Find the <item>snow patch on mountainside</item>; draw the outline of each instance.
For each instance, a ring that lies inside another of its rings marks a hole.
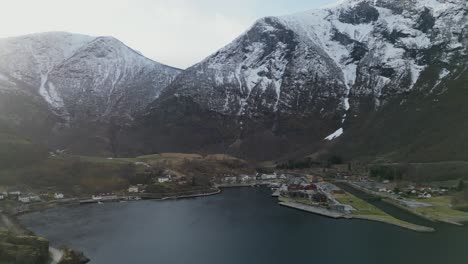
[[[450,73],[451,73],[448,69],[444,68],[439,72],[439,77],[437,81],[431,90],[432,93],[436,87],[437,88]]]
[[[325,140],[331,141],[339,137],[344,133],[344,129],[343,128],[339,128],[339,129],[325,138]]]
[[[42,79],[41,84],[39,91],[40,94],[52,108],[56,110],[60,110],[64,108],[64,104],[63,100],[59,95],[55,87],[52,83],[47,83],[47,75],[42,75]]]

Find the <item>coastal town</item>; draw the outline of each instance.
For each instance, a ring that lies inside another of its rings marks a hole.
[[[377,174],[365,164],[344,164],[337,159],[327,163],[301,162],[281,164],[252,165],[245,161],[225,155],[205,155],[166,153],[133,158],[116,158],[76,157],[58,153],[50,157],[51,166],[66,164],[64,173],[70,172],[75,175],[62,183],[63,173],[57,174],[57,178],[46,178],[51,174],[43,174],[44,180],[38,184],[30,184],[26,181],[0,185],[0,230],[12,232],[16,235],[30,234],[16,220],[17,216],[60,206],[84,206],[92,204],[99,206],[109,203],[126,203],[144,200],[162,201],[192,198],[219,194],[226,188],[261,188],[262,192],[267,190],[278,205],[333,219],[372,221],[383,223],[418,232],[435,232],[432,224],[422,225],[401,219],[381,207],[379,203],[383,203],[432,222],[443,222],[459,226],[468,221],[468,213],[454,204],[454,199],[466,191],[462,179],[440,182],[404,180],[384,174]],[[84,257],[73,251],[50,248],[50,255],[71,254]],[[96,168],[97,174],[84,168]]]
[[[372,197],[394,206],[430,221],[460,225],[468,220],[468,213],[461,210],[456,210],[450,203],[450,195],[458,192],[462,181],[455,186],[441,186],[426,184],[405,183],[379,179],[373,179],[368,176],[346,175],[337,172],[334,177],[326,177],[308,174],[281,172],[266,174],[259,173],[253,176],[243,175],[222,177],[215,185],[219,187],[231,187],[264,186],[271,188],[272,196],[277,198],[280,205],[332,218],[357,219],[376,221],[395,225],[415,231],[426,232],[434,232],[433,228],[413,224],[396,218],[365,200],[362,196]]]
[[[432,221],[439,221],[454,224],[460,224],[468,219],[468,213],[453,209],[447,200],[450,195],[457,191],[458,186],[438,186],[408,183],[372,178],[368,176],[347,174],[339,171],[333,173],[334,177],[326,177],[322,173],[312,174],[276,170],[270,173],[241,174],[237,175],[231,174],[218,175],[211,179],[211,187],[196,188],[190,184],[195,180],[188,177],[175,175],[169,170],[165,170],[161,175],[151,178],[151,185],[141,183],[130,185],[124,190],[118,192],[96,193],[88,197],[84,196],[78,197],[68,196],[59,190],[36,193],[27,190],[11,189],[0,192],[0,204],[4,211],[7,203],[9,212],[15,214],[25,213],[29,211],[53,207],[58,205],[99,204],[110,202],[119,202],[138,201],[144,199],[162,200],[187,198],[218,194],[222,188],[247,187],[266,187],[271,189],[271,195],[277,199],[280,205],[305,211],[332,218],[361,219],[384,222],[417,231],[428,232],[435,231],[431,228],[420,226],[397,219],[364,199],[358,193],[369,195],[411,213]],[[173,186],[190,186],[189,191],[159,194],[155,191],[155,186],[164,187]],[[445,200],[446,204],[440,203]]]
[[[204,158],[177,154],[165,154],[133,159],[90,159],[101,164],[116,164],[125,168],[132,164],[136,166],[135,175],[117,189],[105,188],[100,191],[86,191],[70,192],[70,189],[54,186],[32,187],[26,184],[0,187],[0,232],[9,231],[16,235],[30,234],[16,221],[16,216],[59,206],[85,206],[90,204],[123,203],[145,200],[159,201],[192,198],[219,194],[226,188],[259,188],[269,191],[272,198],[277,200],[278,205],[333,219],[375,221],[418,232],[435,232],[433,225],[422,225],[403,220],[384,209],[374,202],[379,201],[432,222],[443,222],[459,226],[468,221],[468,213],[453,205],[453,200],[465,189],[463,180],[440,182],[418,182],[397,180],[372,174],[371,170],[354,168],[350,169],[351,165],[339,164],[323,166],[319,165],[306,169],[293,169],[278,165],[253,170],[239,160],[222,156]],[[63,254],[71,254],[81,259],[86,259],[81,253],[66,249],[60,250],[49,248],[50,253],[60,259]],[[197,174],[201,167],[199,164],[203,165],[203,174]]]

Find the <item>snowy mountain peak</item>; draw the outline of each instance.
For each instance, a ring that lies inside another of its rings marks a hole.
[[[2,77],[10,82],[36,92],[43,97],[53,111],[65,119],[82,118],[100,119],[112,116],[129,116],[142,109],[159,95],[162,89],[166,87],[177,75],[180,70],[153,61],[143,56],[113,37],[93,37],[62,32],[48,32],[12,38],[0,39],[0,73]]]
[[[25,82],[36,87],[39,87],[42,75],[46,75],[50,71],[56,66],[74,54],[79,49],[94,39],[94,37],[73,34],[61,32],[49,32],[47,33],[40,33],[10,38],[0,39],[0,72],[7,74],[11,74],[11,77]]]
[[[370,109],[379,108],[390,99],[413,91],[422,90],[426,93],[431,93],[451,71],[451,65],[460,65],[462,56],[466,55],[468,43],[468,15],[466,0],[405,0],[401,1],[387,0],[346,0],[335,5],[286,16],[262,18],[234,41],[196,65],[183,72],[165,91],[159,100],[153,104],[154,109],[174,98],[188,98],[204,109],[227,116],[234,116],[240,122],[242,131],[248,130],[245,120],[264,120],[269,130],[282,131],[278,120],[314,117],[313,122],[321,122],[324,129],[319,136],[321,140],[334,131],[346,134],[346,126],[352,117],[351,112],[360,112],[361,106]]]

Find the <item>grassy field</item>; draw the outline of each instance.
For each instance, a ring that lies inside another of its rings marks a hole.
[[[374,164],[370,166],[371,172],[376,171],[377,176],[384,178],[393,178],[416,182],[432,183],[431,185],[439,187],[455,187],[460,179],[468,180],[468,162],[460,161],[447,161],[445,162],[415,163],[386,163]]]
[[[23,138],[10,134],[0,132],[0,168],[12,168],[24,166],[28,164],[44,160],[47,156],[47,149],[41,146]]]
[[[254,171],[245,161],[224,155],[215,155],[203,156],[194,154],[163,153],[153,155],[130,158],[115,158],[84,156],[62,155],[52,156],[38,161],[26,163],[21,166],[7,167],[0,167],[0,186],[20,188],[34,187],[34,191],[52,191],[57,190],[75,196],[107,192],[119,192],[124,190],[133,183],[139,183],[139,178],[145,185],[153,177],[157,177],[163,173],[169,173],[174,176],[185,176],[189,179],[193,177],[197,180],[189,183],[204,186],[209,185],[211,178],[228,174],[253,173]],[[175,188],[164,188],[160,186],[162,190],[168,189],[173,192]],[[177,191],[184,186],[176,186]]]
[[[383,222],[399,226],[413,230],[420,231],[432,231],[430,229],[407,222],[396,218],[388,214],[380,209],[365,201],[347,192],[343,194],[338,194],[334,195],[339,202],[343,204],[347,204],[353,206],[356,210],[351,213],[356,218],[358,218],[370,220]]]
[[[49,262],[49,242],[46,240],[41,238],[30,236],[17,236],[10,233],[0,232],[0,264],[21,263],[31,263],[44,264]]]
[[[350,205],[356,209],[356,210],[352,212],[353,214],[358,215],[365,215],[384,216],[389,215],[384,212],[378,208],[367,202],[349,193],[345,193],[343,194],[335,194],[334,197],[341,203]]]
[[[457,210],[453,208],[451,202],[453,197],[447,196],[439,196],[441,197],[436,197],[428,199],[418,199],[419,202],[429,203],[433,205],[432,207],[424,207],[412,209],[418,213],[424,216],[438,221],[449,222],[468,222],[468,212]]]

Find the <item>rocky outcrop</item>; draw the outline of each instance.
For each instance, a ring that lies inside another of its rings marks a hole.
[[[41,238],[30,236],[16,236],[12,234],[8,233],[0,233],[0,262],[3,263],[31,264],[47,264],[49,260],[49,242],[46,240]]]

